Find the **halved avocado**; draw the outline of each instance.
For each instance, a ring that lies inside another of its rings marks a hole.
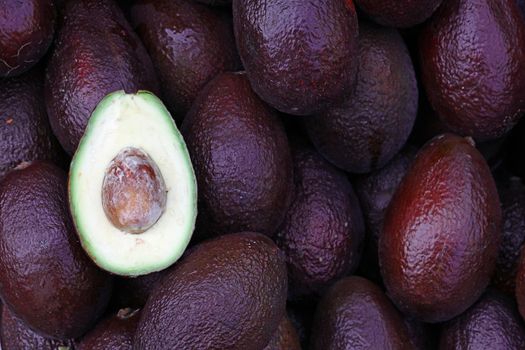
[[[160,100],[150,92],[142,91],[132,95],[119,91],[107,95],[98,105],[92,114],[85,132],[71,163],[69,186],[69,197],[72,216],[83,247],[96,264],[111,273],[127,276],[136,276],[162,270],[178,260],[186,248],[193,232],[197,211],[197,192],[195,175],[185,143],[168,111]]]

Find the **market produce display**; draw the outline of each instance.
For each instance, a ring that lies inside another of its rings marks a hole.
[[[0,0],[0,350],[525,350],[525,34],[525,0]]]

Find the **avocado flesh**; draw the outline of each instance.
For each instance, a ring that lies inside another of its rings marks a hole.
[[[151,93],[143,91],[133,94],[118,91],[108,95],[101,101],[92,114],[85,133],[71,164],[69,193],[71,212],[83,247],[98,266],[112,273],[127,276],[138,276],[161,270],[171,265],[182,255],[190,240],[194,227],[197,210],[196,180],[186,146],[169,113],[160,100]],[[129,146],[146,151],[160,170],[164,179],[167,193],[165,210],[158,220],[143,233],[133,234],[116,228],[106,214],[102,204],[102,187],[108,166],[118,153]]]

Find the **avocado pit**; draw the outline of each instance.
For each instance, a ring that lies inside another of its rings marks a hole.
[[[166,207],[167,194],[165,182],[159,168],[153,159],[141,149],[133,147],[125,147],[112,160],[107,167],[102,186],[102,203],[105,214],[112,224],[120,230],[128,233],[137,234],[145,232],[157,222],[162,215]]]

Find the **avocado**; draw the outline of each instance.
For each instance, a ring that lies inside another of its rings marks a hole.
[[[0,79],[0,178],[23,161],[46,160],[51,161],[60,165],[64,160],[63,152],[53,134],[47,117],[43,95],[43,89],[44,77],[42,71],[37,67],[17,77]]]
[[[454,319],[444,324],[441,333],[439,345],[439,349],[446,350],[473,349],[489,349],[516,350],[525,348],[525,327],[517,311],[516,306],[513,300],[505,296],[494,291],[488,291],[472,307],[462,314]]]
[[[407,350],[412,348],[407,331],[400,313],[395,308],[378,286],[360,276],[344,277],[330,288],[318,304],[313,326],[311,345],[311,350],[352,349],[378,349]]]
[[[378,241],[382,231],[384,217],[388,206],[399,184],[405,175],[417,152],[417,148],[413,146],[408,145],[390,161],[387,165],[380,169],[367,174],[356,176],[354,181],[356,192],[358,196],[364,216],[366,226],[365,245],[363,256],[359,269],[361,274],[365,277],[377,283],[382,283],[379,269],[378,254]]]
[[[359,9],[372,18],[376,22],[387,27],[392,27],[405,28],[414,26],[423,22],[428,19],[444,0],[400,0],[396,1],[380,0],[354,0]]]
[[[0,325],[0,338],[1,348],[4,350],[58,350],[74,350],[74,340],[65,340],[65,341],[47,338],[35,332],[25,325],[22,321],[15,317],[9,309],[6,306],[2,307]]]
[[[357,69],[357,53],[358,25],[356,12],[352,1],[336,0],[234,0],[232,5],[235,36],[240,56],[254,91],[271,106],[282,112],[294,115],[311,115],[341,101],[354,87]]]
[[[63,147],[69,154],[73,155],[83,134],[90,116],[97,104],[109,93],[120,90],[132,92],[143,89],[159,94],[157,79],[150,59],[144,47],[125,19],[123,14],[113,0],[75,0],[66,3],[63,10],[63,19],[57,35],[56,44],[47,66],[45,97],[47,109],[51,125],[55,134]]]
[[[525,23],[515,0],[503,0],[494,2],[490,0],[447,0],[446,6],[441,6],[421,30],[419,43],[422,81],[431,104],[438,115],[454,132],[483,141],[500,137],[515,125],[525,109]]]
[[[241,65],[236,50],[231,19],[223,12],[198,3],[193,0],[140,0],[135,2],[131,8],[131,21],[150,55],[159,77],[166,101],[172,113],[180,122],[190,108],[197,95],[210,80],[220,73],[226,71],[234,71]]]
[[[283,223],[276,234],[276,242],[286,256],[290,288],[290,298],[295,299],[305,299],[321,295],[326,288],[343,276],[352,273],[358,267],[364,236],[364,223],[359,203],[351,184],[345,174],[326,161],[309,145],[296,140],[293,147],[294,182],[295,192],[294,198]]]
[[[525,186],[520,178],[516,177],[509,177],[497,183],[501,203],[503,218],[503,236],[498,257],[495,271],[492,280],[492,284],[501,291],[511,296],[515,295],[515,283],[517,267],[520,253],[522,247],[525,242]]]
[[[313,117],[304,119],[309,136],[321,154],[338,167],[352,173],[366,173],[382,167],[401,149],[408,139],[417,115],[418,91],[413,67],[410,56],[401,36],[395,29],[381,27],[362,21],[359,24],[359,39],[357,84],[354,92],[346,97],[344,102]]]
[[[117,91],[106,96],[95,109],[71,163],[69,183],[69,194],[71,213],[83,247],[96,264],[111,273],[127,276],[136,276],[162,270],[174,263],[183,253],[189,242],[194,228],[197,212],[197,198],[196,181],[188,151],[172,117],[160,100],[151,93],[143,91],[133,94]]]
[[[112,315],[101,321],[89,332],[81,339],[76,348],[78,350],[132,350],[132,341],[134,333],[138,324],[140,314],[139,310],[127,309],[121,309],[116,314]]]
[[[84,334],[104,311],[111,293],[112,280],[110,276],[97,268],[84,253],[79,243],[68,211],[67,196],[67,177],[65,172],[53,164],[39,161],[23,164],[6,175],[0,184],[0,295],[3,301],[12,312],[33,330],[44,336],[64,340],[75,338]]]
[[[285,315],[279,324],[278,328],[270,341],[263,350],[301,350],[301,347],[298,335],[292,323],[289,318]]]
[[[38,63],[45,54],[50,46],[54,37],[56,16],[56,10],[53,1],[47,0],[27,0],[21,1],[3,0],[0,4],[0,78],[16,76],[26,71]]]
[[[117,276],[115,279],[112,300],[112,305],[118,308],[124,308],[128,307],[137,308],[142,308],[145,304],[152,290],[165,274],[167,270],[160,271],[132,278]]]
[[[432,139],[420,150],[397,190],[388,207],[379,241],[379,258],[381,273],[389,296],[402,312],[419,320],[432,323],[446,321],[460,314],[475,302],[485,289],[495,268],[501,237],[501,210],[495,183],[485,160],[475,148],[472,139],[464,138],[451,134],[445,134]]]
[[[197,230],[203,236],[245,231],[253,231],[269,235],[273,235],[283,219],[291,201],[293,181],[291,154],[283,125],[275,112],[269,107],[252,91],[245,73],[222,73],[210,82],[199,95],[183,122],[181,131],[187,144],[197,177],[199,192],[199,212]]]
[[[287,289],[286,266],[284,257],[272,240],[262,234],[252,233],[238,233],[225,235],[199,244],[169,271],[163,280],[155,287],[142,311],[141,316],[134,340],[134,349],[262,349],[269,343],[285,313],[285,308]]]

